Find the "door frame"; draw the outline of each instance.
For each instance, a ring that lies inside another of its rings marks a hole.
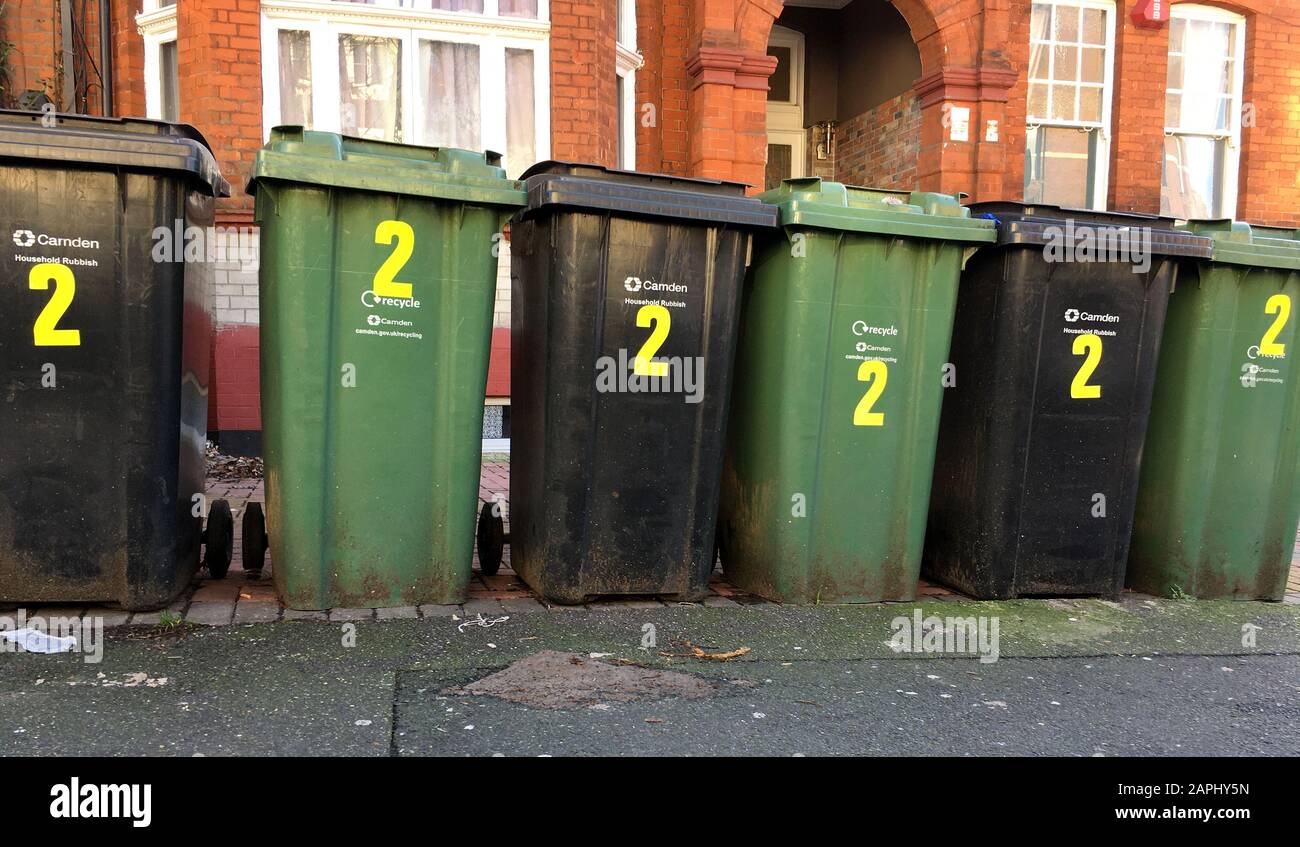
[[[768,144],[787,145],[791,147],[791,178],[804,177],[807,169],[806,130],[804,123],[804,110],[805,36],[800,32],[774,24],[769,39],[769,46],[784,47],[790,49],[790,101],[767,101],[766,124]]]

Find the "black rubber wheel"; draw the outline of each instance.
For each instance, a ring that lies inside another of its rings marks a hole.
[[[483,503],[479,518],[477,532],[478,555],[481,573],[488,576],[497,575],[502,560],[505,540],[504,523],[503,518],[494,512],[500,510],[496,503]]]
[[[262,504],[258,502],[248,502],[242,518],[242,563],[244,571],[259,575],[263,568],[265,554],[269,543],[266,528],[266,522]]]
[[[233,553],[233,519],[230,507],[226,500],[218,499],[210,506],[205,535],[206,549],[204,563],[211,578],[220,579],[225,577],[232,561]]]

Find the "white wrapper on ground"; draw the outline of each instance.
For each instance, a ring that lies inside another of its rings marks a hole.
[[[49,635],[33,628],[26,628],[17,630],[0,632],[0,636],[11,642],[19,644],[29,653],[59,653],[72,651],[76,648],[77,642],[74,636],[61,637]]]

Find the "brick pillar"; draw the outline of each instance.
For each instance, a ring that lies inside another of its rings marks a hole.
[[[637,161],[639,170],[686,176],[689,169],[688,135],[690,78],[686,68],[690,28],[688,23],[689,0],[637,0],[638,48],[646,61],[636,75],[637,126]],[[649,113],[643,110],[647,103],[650,107]]]
[[[1021,195],[1022,183],[1005,184],[1007,145],[1002,133],[1007,121],[1008,92],[1018,77],[1014,71],[1001,68],[945,68],[923,76],[912,86],[921,106],[921,142],[917,165],[917,182],[921,189],[955,194],[965,192],[974,200],[990,200]],[[953,109],[969,109],[965,140],[956,136],[959,123]]]
[[[144,62],[143,41],[136,28],[135,18],[142,10],[142,0],[115,0],[111,5],[111,26],[110,43],[114,75],[113,109],[116,116],[138,117],[145,115]]]
[[[610,0],[551,0],[551,43],[550,47],[552,156],[557,159],[589,162],[609,166],[617,165],[617,120],[616,9]]]
[[[206,0],[177,3],[177,53],[180,72],[179,99],[181,121],[197,126],[212,146],[223,175],[232,185],[232,197],[218,205],[218,221],[247,223],[252,221],[252,199],[244,191],[256,151],[262,144],[262,114],[260,0]]]
[[[1127,13],[1122,10],[1117,17],[1112,108],[1110,151],[1110,171],[1107,208],[1122,212],[1158,213],[1160,209],[1165,94],[1168,54],[1168,28],[1148,29],[1135,26]]]

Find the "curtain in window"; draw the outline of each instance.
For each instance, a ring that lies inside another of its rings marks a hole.
[[[538,0],[499,0],[499,15],[508,16],[530,18],[536,19],[538,15]]]
[[[424,108],[423,145],[446,146],[475,150],[481,149],[480,134],[480,61],[478,45],[421,40],[420,45],[420,75]]]
[[[344,133],[374,140],[402,141],[401,82],[401,40],[380,37],[346,34],[339,36],[340,121]]]
[[[280,124],[311,127],[313,121],[310,37],[310,33],[305,31],[280,30],[278,35],[279,63]]]
[[[433,10],[464,12],[483,13],[483,0],[432,0],[432,6]],[[506,0],[502,0],[503,4]]]
[[[510,176],[517,176],[536,161],[535,102],[534,75],[534,55],[532,50],[506,48],[506,114],[507,148],[505,152],[507,169]]]

